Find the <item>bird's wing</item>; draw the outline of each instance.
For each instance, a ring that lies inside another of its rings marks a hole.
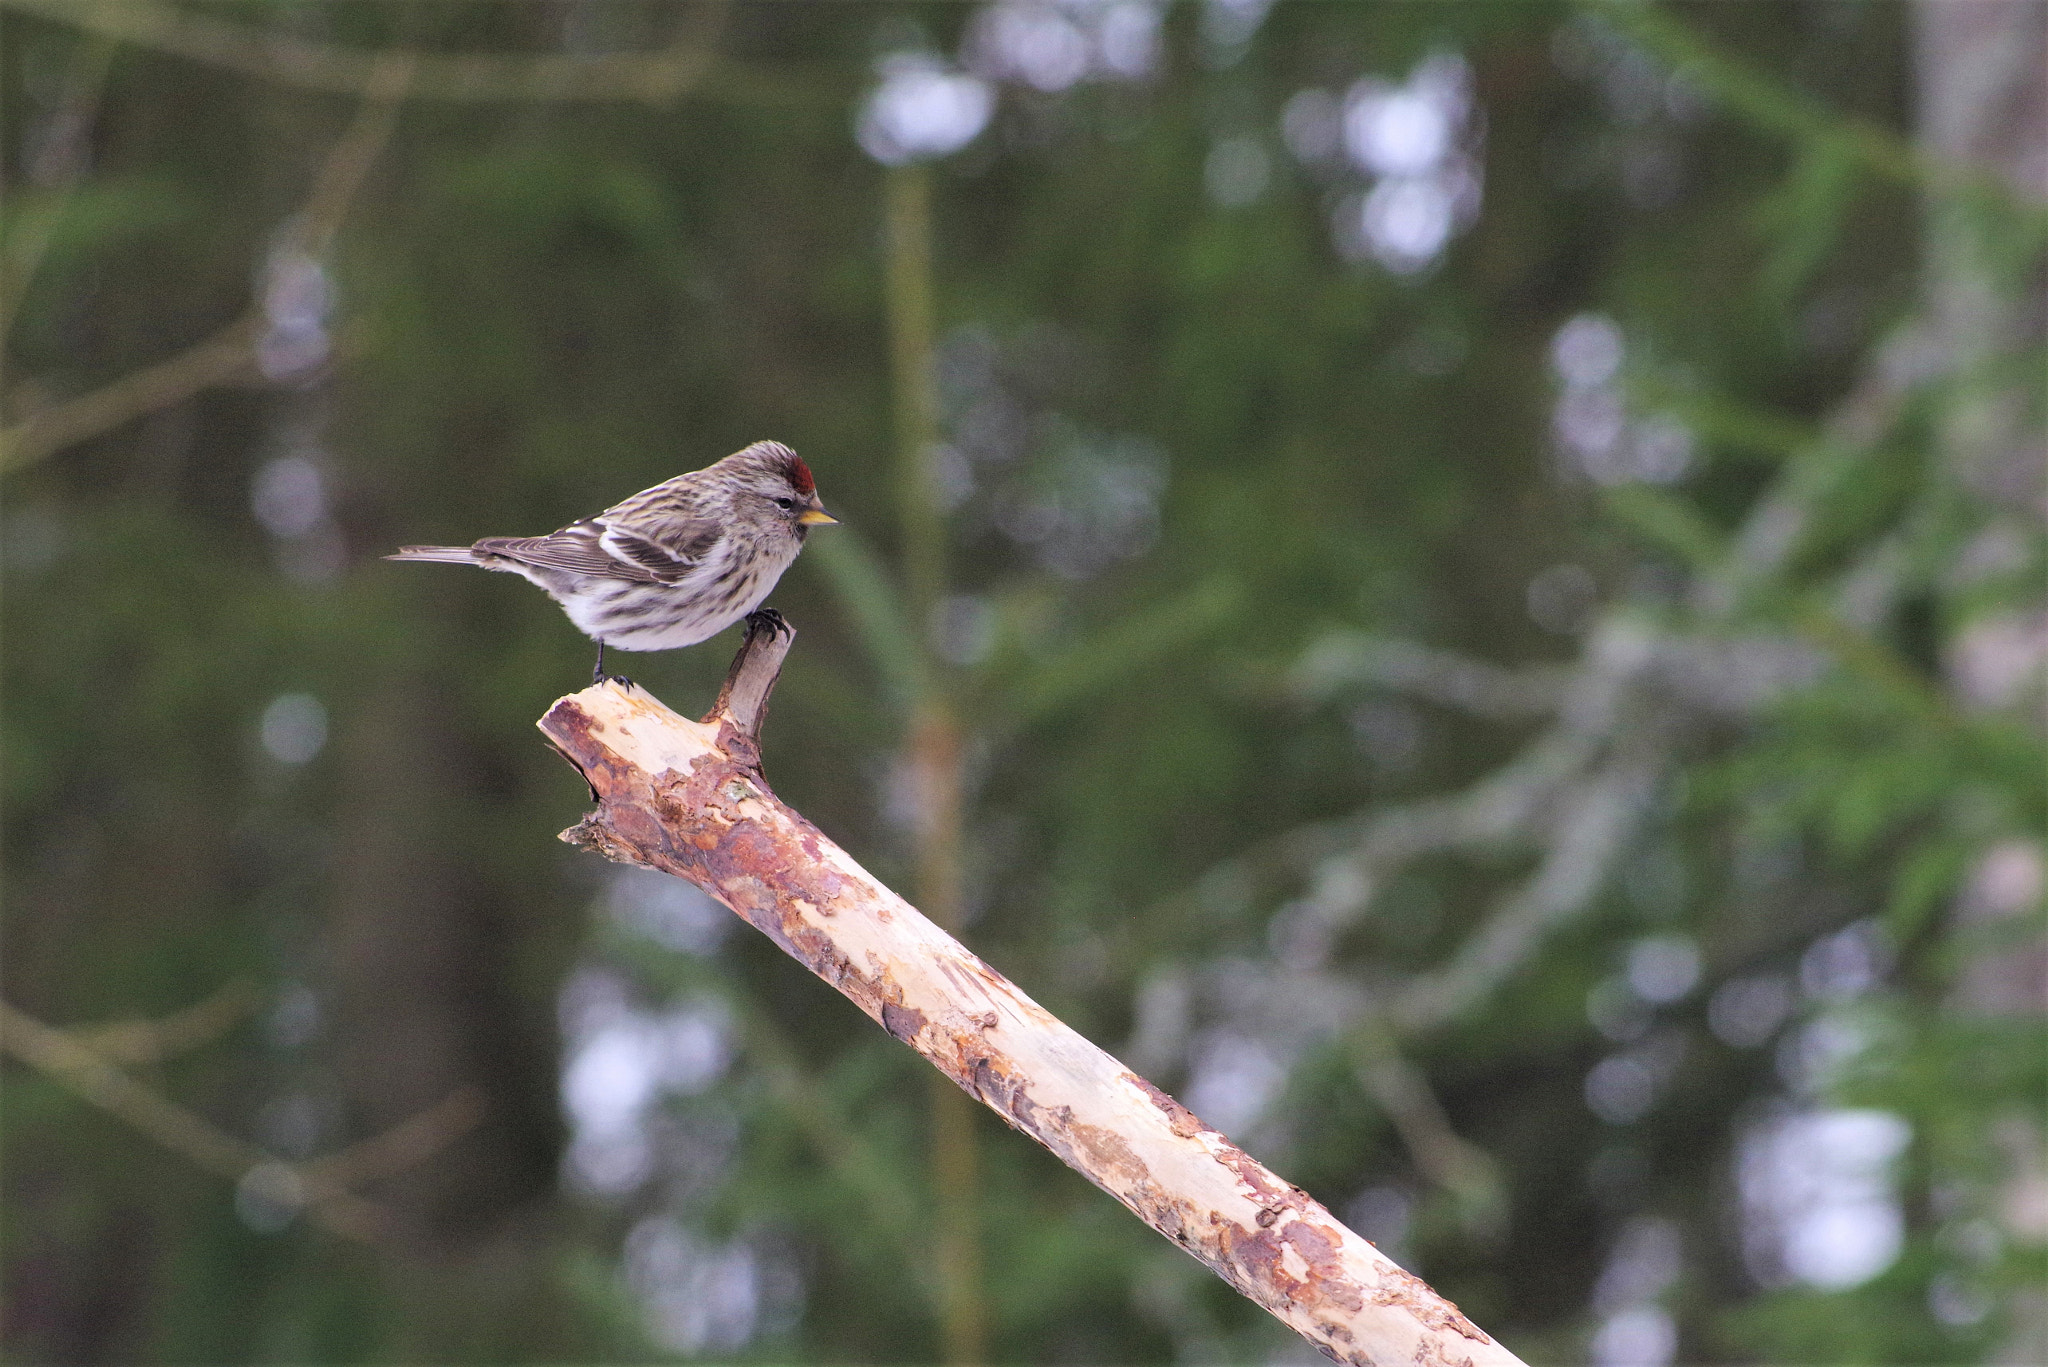
[[[707,521],[679,518],[640,521],[640,531],[628,530],[617,521],[601,518],[600,546],[615,559],[630,563],[650,573],[658,582],[676,582],[698,566],[717,540],[721,531],[716,524]]]
[[[527,538],[494,537],[480,540],[473,545],[476,552],[498,556],[538,568],[645,583],[671,582],[680,573],[661,573],[636,558],[626,558],[613,551],[607,529],[597,522],[578,522],[546,536]]]

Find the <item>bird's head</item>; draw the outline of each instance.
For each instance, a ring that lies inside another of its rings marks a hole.
[[[826,512],[817,493],[814,478],[803,460],[790,448],[775,441],[758,441],[720,462],[732,477],[738,510],[788,530],[801,541],[811,527],[835,524],[838,520]]]

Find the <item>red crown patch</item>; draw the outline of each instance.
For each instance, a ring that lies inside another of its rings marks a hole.
[[[788,473],[788,477],[792,485],[799,493],[809,495],[815,492],[815,483],[812,474],[803,460],[791,452]]]

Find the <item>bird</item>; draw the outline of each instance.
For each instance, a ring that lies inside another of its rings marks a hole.
[[[486,537],[468,546],[405,546],[385,560],[463,564],[522,575],[555,599],[575,626],[598,644],[593,683],[605,682],[605,647],[631,651],[661,651],[697,644],[757,611],[816,526],[837,524],[820,502],[811,471],[794,450],[778,441],[757,441],[701,470],[676,476],[542,537]]]

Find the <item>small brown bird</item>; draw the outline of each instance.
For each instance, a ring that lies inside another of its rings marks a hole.
[[[793,450],[775,441],[758,441],[700,471],[683,474],[631,496],[603,512],[538,538],[487,537],[469,546],[408,546],[386,559],[465,564],[520,574],[554,597],[577,627],[599,644],[594,680],[603,681],[605,646],[634,651],[668,650],[698,643],[755,612],[800,551],[811,526],[834,524],[818,498],[811,472]]]

